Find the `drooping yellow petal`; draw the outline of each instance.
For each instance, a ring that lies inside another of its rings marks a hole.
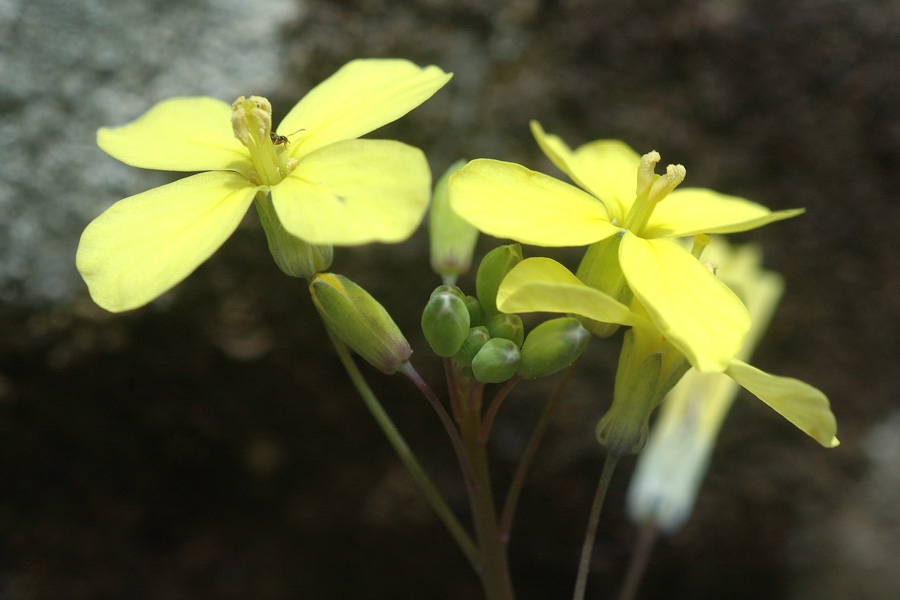
[[[667,239],[645,240],[625,231],[619,250],[620,265],[630,287],[647,311],[656,327],[686,356],[691,364],[701,371],[723,371],[740,348],[744,337],[750,327],[750,319],[748,311],[733,292],[687,251],[675,242]]]
[[[836,420],[830,409],[830,403],[824,393],[810,385],[795,379],[771,375],[738,360],[733,360],[725,373],[823,446],[829,448],[837,446],[839,442],[836,436]]]
[[[604,206],[595,198],[573,186],[551,177],[528,169],[517,164],[488,159],[473,160],[451,177],[449,186],[451,207],[458,214],[482,231],[496,237],[513,239],[524,243],[542,246],[575,246],[586,245],[609,237],[620,230],[610,223]]]
[[[601,200],[607,207],[610,219],[615,219],[620,225],[634,201],[636,190],[636,177],[641,157],[625,143],[617,140],[597,140],[581,146],[573,152],[559,136],[546,133],[537,121],[531,121],[531,130],[542,151],[564,172],[577,184]]]
[[[395,141],[383,140],[348,140],[329,145],[305,156],[291,174],[271,190],[273,204],[280,220],[288,232],[312,244],[350,245],[375,241],[399,242],[410,236],[423,218],[430,195],[431,173],[423,153],[418,149]]]
[[[656,206],[645,229],[641,233],[643,237],[651,238],[668,237],[684,237],[702,233],[732,233],[750,230],[777,221],[793,217],[803,213],[806,209],[793,209],[774,212],[764,206],[739,197],[725,195],[706,188],[680,188],[673,191]]]
[[[331,76],[311,90],[287,115],[278,127],[280,135],[288,135],[298,130],[304,130],[290,139],[290,154],[297,158],[333,142],[357,138],[399,118],[427,100],[453,76],[434,66],[420,67],[409,61],[400,59],[357,59],[346,64]]]
[[[185,172],[215,170],[233,170],[246,175],[251,166],[248,150],[234,137],[231,121],[232,107],[217,99],[206,97],[182,97],[169,99],[156,104],[145,114],[129,124],[113,128],[101,128],[97,134],[97,142],[100,148],[113,157],[129,165],[142,168]]]
[[[219,248],[237,227],[251,203],[257,188],[240,175],[227,172],[210,172],[196,175],[120,200],[89,224],[82,235],[76,257],[76,264],[95,302],[105,309],[116,312],[137,308],[150,302],[183,280]]]
[[[562,265],[550,259],[538,257],[526,259],[514,267],[507,275],[502,282],[497,295],[497,305],[501,311],[509,313],[542,312],[574,313],[597,321],[627,325],[632,324],[637,317],[630,312],[629,308],[612,297],[582,283],[578,278]]]

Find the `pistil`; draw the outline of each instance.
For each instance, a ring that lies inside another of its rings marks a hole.
[[[654,172],[655,166],[661,158],[657,152],[653,151],[642,156],[637,178],[636,199],[624,220],[623,227],[639,236],[648,222],[657,203],[664,199],[668,194],[683,181],[686,175],[686,169],[681,165],[668,165],[664,176],[657,176]]]
[[[259,96],[241,97],[233,103],[232,124],[235,137],[248,148],[251,160],[255,168],[255,174],[261,184],[271,186],[280,182],[286,175],[288,170],[283,157],[284,149],[276,149],[272,136],[272,111],[270,102],[265,98]]]

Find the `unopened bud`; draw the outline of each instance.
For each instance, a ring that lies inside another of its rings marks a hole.
[[[519,348],[510,340],[499,338],[493,338],[487,341],[472,361],[472,370],[476,379],[483,383],[499,383],[507,381],[516,374],[521,358]]]
[[[393,374],[407,362],[412,352],[408,342],[383,306],[361,287],[344,276],[330,273],[320,273],[313,276],[309,286],[313,301],[327,327],[343,342],[373,366],[387,374]]]
[[[465,367],[470,367],[474,358],[485,344],[490,338],[487,328],[483,326],[477,326],[470,329],[465,340],[454,357],[454,361]]]
[[[423,312],[421,322],[422,329],[428,343],[437,355],[443,357],[450,357],[457,353],[468,334],[470,323],[469,312],[463,296],[458,289],[450,286],[440,286],[433,293]]]
[[[429,215],[430,259],[432,268],[446,283],[453,284],[461,274],[465,274],[469,270],[478,236],[478,230],[463,219],[452,210],[449,203],[448,183],[450,176],[465,165],[466,160],[459,160],[448,168],[435,187]]]
[[[522,261],[523,257],[520,244],[510,244],[495,248],[486,254],[480,264],[476,276],[476,290],[477,296],[483,307],[487,318],[491,318],[499,312],[496,303],[497,292],[503,279],[515,265]]]
[[[521,361],[517,372],[523,379],[531,379],[551,375],[568,367],[579,357],[586,347],[591,335],[576,318],[562,317],[543,322],[530,332],[521,348]]]
[[[478,299],[473,296],[466,296],[465,301],[470,317],[470,325],[475,326],[484,325],[486,321],[486,317],[484,309]]]
[[[516,346],[521,347],[524,340],[524,329],[522,320],[518,315],[501,313],[493,316],[488,323],[488,330],[492,338],[500,338],[507,339],[513,342]]]

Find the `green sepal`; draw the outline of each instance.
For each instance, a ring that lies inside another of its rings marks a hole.
[[[626,306],[630,304],[633,295],[627,283],[619,263],[618,252],[622,236],[617,234],[588,246],[575,275],[586,285],[608,294]],[[619,325],[614,323],[606,323],[582,317],[580,319],[585,328],[595,335],[602,338],[610,337],[619,329]]]
[[[314,274],[325,271],[331,266],[333,258],[333,245],[314,245],[292,235],[286,231],[279,220],[272,204],[271,195],[267,192],[263,194],[258,194],[254,202],[267,239],[268,248],[277,266],[287,275],[310,280]]]
[[[625,334],[616,375],[612,405],[607,413],[601,418],[596,427],[596,437],[614,456],[623,456],[639,452],[645,444],[649,431],[649,417],[657,405],[657,394],[664,355],[658,352],[647,353],[643,351],[642,344],[635,343],[634,329],[629,329]]]

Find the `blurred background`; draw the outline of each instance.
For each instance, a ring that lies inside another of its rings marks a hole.
[[[731,238],[764,245],[766,266],[785,275],[787,291],[753,362],[765,371],[801,378],[826,392],[838,419],[841,447],[825,451],[749,395],[740,397],[728,418],[694,515],[684,530],[660,542],[651,561],[641,598],[889,599],[900,590],[900,406],[896,391],[900,353],[900,3],[888,0],[693,0],[680,2],[608,0],[256,0],[0,0],[0,598],[260,598],[479,598],[480,586],[345,379],[304,287],[275,268],[254,212],[216,255],[168,295],[138,311],[114,316],[93,305],[73,265],[83,226],[113,202],[178,177],[130,168],[103,154],[95,145],[96,128],[130,122],[159,100],[178,95],[266,95],[280,118],[313,86],[356,57],[401,57],[456,73],[451,82],[418,110],[373,134],[422,147],[437,176],[457,158],[503,158],[558,176],[528,133],[532,117],[573,146],[598,138],[617,138],[687,167],[689,184],[743,196],[775,209],[806,207],[806,215]],[[584,527],[603,457],[592,430],[610,401],[618,343],[594,341],[569,388],[525,492],[509,548],[520,600],[566,598],[571,592]],[[443,374],[418,331],[420,310],[438,279],[429,272],[425,229],[401,245],[337,249],[333,268],[363,285],[391,311],[417,350],[412,362],[439,389]],[[371,382],[453,506],[466,512],[464,489],[437,419],[408,382],[364,366]],[[595,552],[589,598],[614,598],[637,534],[624,518],[624,495],[633,460],[625,460],[610,490]],[[501,496],[553,381],[520,386],[499,415],[491,451]],[[580,251],[566,248],[552,255],[574,267]],[[500,242],[483,237],[479,255]]]

